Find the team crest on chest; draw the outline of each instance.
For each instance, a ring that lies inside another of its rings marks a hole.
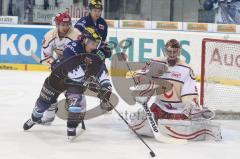
[[[100,24],[99,25],[99,29],[104,30],[104,25]]]
[[[181,78],[181,73],[173,71],[172,73],[171,71],[171,77],[176,78]]]

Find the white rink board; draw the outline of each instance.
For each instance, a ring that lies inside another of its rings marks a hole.
[[[151,52],[145,52],[144,55],[145,58],[153,58],[157,57],[158,47],[158,41],[164,41],[165,44],[169,39],[174,38],[182,42],[182,47],[185,51],[185,55],[181,57],[182,59],[186,61],[190,61],[190,66],[194,68],[195,74],[199,76],[201,71],[201,61],[202,41],[204,38],[208,38],[223,39],[230,40],[240,40],[240,34],[230,34],[216,33],[198,32],[176,31],[151,30],[135,29],[114,29],[110,28],[108,34],[108,40],[110,36],[111,37],[117,37],[119,42],[120,41],[129,38],[133,38],[134,40],[134,61],[138,61],[139,59],[140,50],[139,49],[141,45],[140,44],[140,40],[144,40],[145,42],[143,48],[146,49],[150,49]],[[163,56],[162,52],[160,56]]]

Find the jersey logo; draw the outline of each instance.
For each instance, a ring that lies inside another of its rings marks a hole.
[[[181,78],[181,73],[177,72],[173,72],[172,71],[171,76],[177,78]]]
[[[169,99],[170,98],[173,96],[173,89],[170,94],[165,93],[163,94],[165,98]]]
[[[100,24],[99,25],[99,29],[104,30],[104,25]]]

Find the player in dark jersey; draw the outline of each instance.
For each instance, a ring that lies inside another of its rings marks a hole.
[[[50,107],[52,103],[56,103],[58,96],[67,89],[66,96],[68,107],[69,117],[67,122],[68,132],[69,136],[76,136],[76,128],[83,119],[86,106],[85,103],[85,97],[82,95],[85,89],[81,88],[81,83],[78,88],[74,83],[78,82],[79,83],[88,76],[93,75],[97,78],[101,86],[98,97],[104,99],[109,99],[111,92],[111,84],[107,74],[105,65],[104,64],[105,57],[103,52],[99,49],[101,42],[101,38],[99,34],[92,28],[88,27],[82,32],[82,36],[79,40],[73,41],[66,45],[66,47],[63,52],[63,57],[61,60],[57,61],[52,64],[52,72],[48,78],[45,81],[39,97],[37,100],[30,119],[23,124],[24,131],[30,129],[33,125],[37,124],[41,124],[41,119],[45,111]],[[79,58],[79,54],[88,53],[92,55],[90,58],[83,59]],[[101,63],[93,60],[95,56],[100,59]],[[90,63],[88,68],[86,63]]]
[[[90,12],[88,16],[83,17],[76,23],[74,27],[78,29],[81,33],[82,32],[84,31],[86,27],[92,27],[99,33],[102,38],[102,43],[100,49],[100,50],[104,52],[106,58],[112,57],[111,56],[111,50],[108,45],[106,41],[107,36],[108,32],[108,26],[106,22],[101,16],[103,7],[102,4],[101,0],[91,0],[89,4],[89,6]]]

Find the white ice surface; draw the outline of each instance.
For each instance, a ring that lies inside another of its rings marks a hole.
[[[49,73],[43,72],[4,71],[0,71],[0,159],[79,159],[146,159],[150,158],[148,149],[130,132],[127,127],[114,112],[91,120],[86,121],[86,126],[87,130],[72,143],[68,143],[66,135],[66,122],[57,118],[51,126],[42,126],[38,125],[33,127],[30,131],[24,132],[22,128],[23,123],[29,118],[35,101],[38,96],[43,82]],[[236,159],[240,158],[240,121],[220,121],[222,125],[223,141],[219,142],[196,142],[188,143],[183,145],[159,143],[153,139],[149,138],[144,138],[156,153],[158,159],[178,159],[182,158],[187,159]],[[121,112],[131,112],[134,106],[127,106],[122,100],[117,108]],[[87,103],[91,102],[87,99]]]

